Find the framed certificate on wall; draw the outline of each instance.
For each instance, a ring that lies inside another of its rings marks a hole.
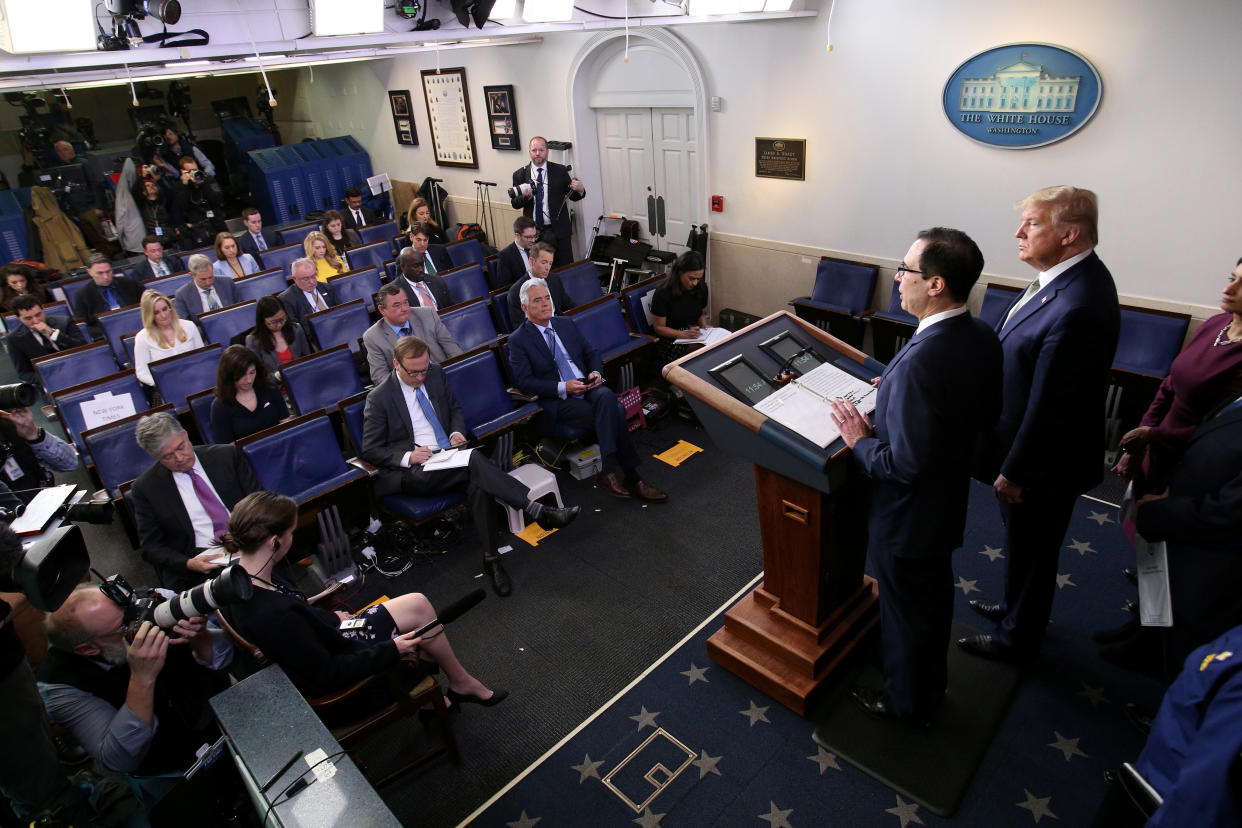
[[[471,115],[467,92],[465,69],[460,67],[440,70],[422,70],[421,74],[436,165],[478,169]]]

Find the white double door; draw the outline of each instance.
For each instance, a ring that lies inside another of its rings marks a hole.
[[[697,191],[695,154],[698,150],[693,108],[597,108],[596,112],[603,183],[604,213],[639,220],[643,230],[641,237],[655,248],[679,253],[685,250],[688,234],[700,211],[693,201]],[[659,232],[663,218],[663,236]]]

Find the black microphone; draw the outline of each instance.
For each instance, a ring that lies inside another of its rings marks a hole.
[[[472,183],[483,186],[492,187],[497,186],[497,182],[492,182],[476,180]]]
[[[486,597],[483,589],[477,589],[471,593],[457,600],[439,612],[437,618],[415,631],[413,636],[418,637],[436,626],[449,623],[456,620],[482,601]]]

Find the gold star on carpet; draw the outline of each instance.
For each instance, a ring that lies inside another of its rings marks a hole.
[[[643,828],[660,828],[660,822],[665,814],[656,814],[652,813],[651,808],[644,809],[643,815],[631,821]]]
[[[748,700],[749,706],[748,710],[739,711],[739,714],[748,717],[751,728],[759,721],[770,723],[770,721],[766,716],[769,706],[758,707],[753,700]]]
[[[1095,520],[1099,526],[1102,526],[1106,523],[1111,523],[1115,521],[1106,513],[1091,511],[1087,518],[1089,520]]]
[[[886,809],[885,812],[897,816],[900,821],[901,828],[906,828],[910,823],[925,824],[917,814],[918,805],[915,802],[905,803],[900,796],[896,796],[897,804],[894,808]]]
[[[789,815],[793,812],[793,809],[782,810],[778,809],[774,802],[770,801],[770,811],[766,814],[757,815],[759,819],[765,820],[770,824],[771,828],[793,828],[788,820]]]
[[[988,557],[990,561],[994,562],[998,559],[1003,559],[1004,557],[1003,548],[993,548],[985,544],[984,549],[979,554]]]
[[[583,763],[579,765],[574,765],[570,768],[579,772],[579,784],[590,778],[600,779],[598,768],[603,764],[603,760],[597,761],[591,761],[589,754],[585,754]]]
[[[1089,702],[1094,710],[1100,703],[1109,703],[1109,700],[1105,697],[1102,686],[1097,688],[1089,685],[1084,682],[1082,684],[1083,689],[1075,694],[1086,698]]]
[[[1078,748],[1079,738],[1070,739],[1063,736],[1058,732],[1054,730],[1054,734],[1058,739],[1054,742],[1049,744],[1048,746],[1061,751],[1064,755],[1067,762],[1071,761],[1072,757],[1075,755],[1086,757],[1088,756]]]
[[[978,591],[982,591],[976,587],[977,580],[968,580],[961,576],[959,576],[958,583],[954,586],[957,588],[962,589],[964,597],[972,592]]]
[[[532,818],[527,816],[526,812],[523,810],[520,817],[517,821],[506,823],[507,828],[533,828],[542,819],[537,817]]]
[[[647,726],[656,727],[655,718],[660,712],[650,712],[646,710],[645,706],[642,706],[640,714],[629,717],[631,720],[636,721],[638,725],[637,729],[640,731]]]
[[[819,771],[821,775],[830,767],[836,770],[841,770],[835,754],[828,752],[824,748],[819,747],[816,755],[806,757],[807,759],[816,763],[819,767]]]
[[[705,683],[710,683],[705,677],[705,673],[708,667],[699,668],[692,661],[689,670],[680,672],[680,674],[689,678],[688,685],[692,685],[697,681],[702,681]]]
[[[1064,588],[1066,586],[1078,586],[1071,581],[1072,574],[1067,573],[1065,574],[1058,574],[1056,577],[1056,582],[1059,589]]]
[[[719,776],[721,775],[717,767],[717,765],[723,756],[711,757],[705,750],[701,752],[700,758],[691,763],[700,768],[700,779],[702,779],[709,773],[713,773]]]
[[[1048,807],[1051,797],[1043,797],[1041,798],[1033,796],[1030,791],[1024,789],[1024,793],[1026,797],[1026,802],[1016,803],[1017,807],[1026,809],[1032,812],[1035,823],[1039,823],[1042,817],[1046,816],[1055,819],[1059,819]]]
[[[1066,547],[1073,549],[1083,556],[1087,553],[1090,552],[1094,553],[1096,551],[1091,546],[1090,542],[1082,542],[1075,538],[1074,538],[1072,543]]]

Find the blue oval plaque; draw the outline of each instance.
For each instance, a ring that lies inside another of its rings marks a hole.
[[[1102,81],[1093,65],[1075,52],[1052,45],[1029,43],[1003,46],[987,50],[962,63],[946,82],[943,94],[944,112],[954,126],[972,140],[1006,149],[1023,149],[1043,146],[1068,137],[1083,127],[1095,114],[1102,96]]]

